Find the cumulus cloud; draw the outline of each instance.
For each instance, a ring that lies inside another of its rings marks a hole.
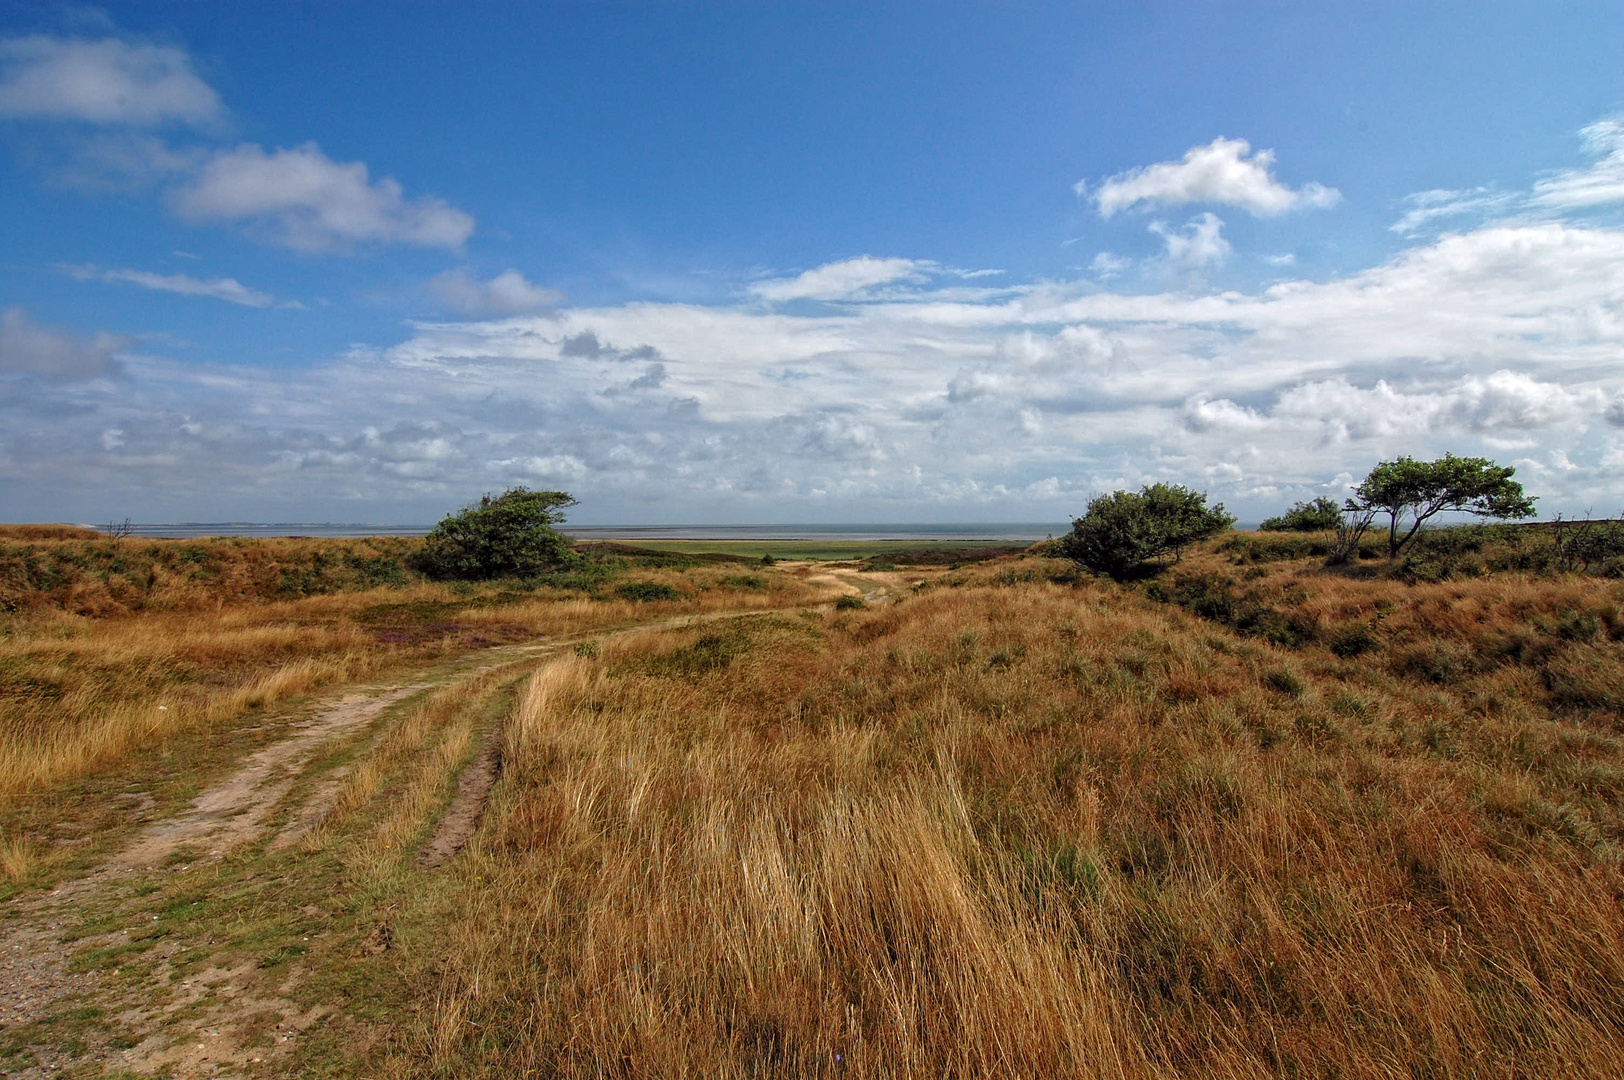
[[[364,162],[336,163],[311,142],[297,148],[268,151],[248,143],[210,156],[191,180],[173,193],[174,210],[189,222],[242,223],[253,234],[300,251],[327,251],[371,243],[395,243],[459,249],[475,228],[474,218],[433,196],[405,199],[401,185],[390,177],[373,181]]]
[[[1624,427],[1624,390],[1615,394],[1605,409],[1604,418],[1607,423],[1615,427]]]
[[[866,255],[813,268],[793,278],[772,279],[755,283],[748,290],[753,295],[770,303],[802,299],[829,301],[860,299],[877,286],[906,282],[915,283],[925,280],[922,271],[928,264],[905,258],[877,258]]]
[[[1312,181],[1296,190],[1278,181],[1270,172],[1274,162],[1273,150],[1261,150],[1252,155],[1249,141],[1218,138],[1208,145],[1191,148],[1179,162],[1163,162],[1113,175],[1092,188],[1080,181],[1075,190],[1094,201],[1102,217],[1109,218],[1120,211],[1153,206],[1175,206],[1193,203],[1217,203],[1241,208],[1257,216],[1274,216],[1298,209],[1333,206],[1342,198],[1337,190]]]
[[[1227,399],[1210,400],[1202,395],[1185,402],[1181,417],[1187,429],[1202,433],[1214,431],[1233,432],[1257,431],[1266,427],[1270,421],[1267,417]]]
[[[1162,479],[1201,485],[1248,517],[1277,512],[1288,501],[1336,491],[1385,456],[1510,452],[1545,509],[1624,503],[1624,228],[1525,218],[1415,242],[1386,262],[1347,275],[1239,290],[1112,291],[1092,275],[978,292],[931,262],[858,259],[760,285],[787,299],[838,298],[830,307],[776,307],[760,292],[720,305],[644,302],[412,325],[402,340],[314,365],[301,378],[130,354],[116,391],[93,380],[8,379],[0,389],[0,500],[42,516],[74,516],[65,500],[82,491],[184,491],[226,516],[278,514],[276,499],[337,519],[429,520],[480,491],[523,482],[569,486],[596,520],[1019,519],[1060,521],[1090,493]],[[1167,232],[1196,260],[1204,226],[1214,247],[1223,234],[1205,215]]]
[[[589,359],[596,359],[605,354],[605,348],[593,331],[587,330],[566,339],[560,343],[559,352],[561,357],[579,357]]]
[[[314,143],[268,151],[255,144],[211,149],[207,141],[187,143],[139,129],[182,126],[216,136],[224,125],[225,109],[217,93],[197,75],[185,50],[110,37],[90,40],[33,35],[0,40],[0,117],[81,124],[57,129],[30,151],[36,165],[59,184],[93,190],[122,191],[168,184],[171,208],[187,222],[238,224],[253,236],[302,251],[346,251],[361,245],[394,243],[459,250],[475,229],[474,217],[434,196],[408,197],[393,178],[372,179],[365,163],[333,161]],[[456,296],[477,304],[479,314],[536,309],[536,289],[512,271],[482,285],[471,283]],[[109,130],[84,131],[85,123]]]
[[[89,265],[83,266],[66,265],[60,269],[77,279],[129,284],[152,290],[217,299],[249,307],[264,308],[276,303],[276,298],[270,294],[244,286],[234,278],[201,279],[185,274],[166,275],[153,272],[130,269],[104,269]]]
[[[65,329],[32,321],[23,307],[15,306],[0,312],[0,374],[32,374],[64,379],[86,379],[111,374],[116,371],[115,355],[134,346],[132,339],[101,332],[87,340]]]
[[[504,317],[546,310],[563,302],[562,293],[529,282],[519,271],[509,269],[487,281],[478,281],[465,270],[459,269],[440,274],[429,282],[430,290],[456,312],[472,317]]]
[[[1223,222],[1209,211],[1190,220],[1183,230],[1175,230],[1161,222],[1153,222],[1148,230],[1164,239],[1166,259],[1174,266],[1187,269],[1200,269],[1221,266],[1231,254],[1231,245],[1221,235]]]
[[[274,375],[126,358],[132,376],[81,419],[42,421],[48,403],[0,413],[0,458],[24,441],[42,478],[52,462],[91,483],[108,460],[160,487],[178,469],[152,461],[206,461],[247,504],[260,486],[336,499],[392,499],[441,511],[479,491],[547,478],[576,492],[597,519],[686,520],[727,515],[792,521],[825,504],[853,517],[966,515],[1061,520],[1082,493],[1164,479],[1203,485],[1238,508],[1313,496],[1329,476],[1364,474],[1375,460],[1397,454],[1562,452],[1581,468],[1539,475],[1547,507],[1565,490],[1609,491],[1604,465],[1624,382],[1610,361],[1624,346],[1624,231],[1541,223],[1446,236],[1358,274],[1322,282],[1288,282],[1255,292],[1130,294],[1102,291],[1094,280],[1036,285],[1000,296],[965,299],[949,288],[888,285],[885,300],[792,314],[756,307],[644,302],[476,322],[418,323],[399,345],[355,352],[294,383]],[[200,433],[143,419],[182,414]],[[50,408],[85,409],[82,391]],[[100,440],[121,431],[115,453]]]
[[[196,126],[212,126],[221,120],[225,111],[216,92],[197,76],[186,53],[178,48],[133,43],[112,38],[93,41],[33,35],[0,41],[0,116],[150,127],[170,122]]]
[[[1193,431],[1256,432],[1275,424],[1284,430],[1315,433],[1321,439],[1338,441],[1384,439],[1407,436],[1460,434],[1499,435],[1531,433],[1559,425],[1581,425],[1603,412],[1607,404],[1604,392],[1594,387],[1570,387],[1537,379],[1528,373],[1502,370],[1483,375],[1470,375],[1442,385],[1396,386],[1384,379],[1362,388],[1343,378],[1307,382],[1284,389],[1268,411],[1244,407],[1231,400],[1196,398],[1185,405],[1184,422]]]
[[[158,137],[142,132],[124,130],[83,136],[71,135],[43,147],[37,162],[53,182],[62,186],[100,192],[122,192],[146,189],[193,171],[208,157],[207,149],[195,146],[175,146]]]

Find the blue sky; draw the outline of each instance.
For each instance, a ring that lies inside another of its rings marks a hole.
[[[1159,479],[1197,485],[1252,520],[1315,494],[1338,493],[1382,457],[1454,451],[1512,462],[1545,511],[1616,513],[1624,504],[1624,13],[1617,4],[719,4],[67,6],[0,2],[0,517],[12,520],[431,520],[485,491],[519,483],[573,491],[578,523],[1057,520],[1079,513],[1091,494]]]

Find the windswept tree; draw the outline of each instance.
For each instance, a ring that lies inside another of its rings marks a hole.
[[[1366,522],[1383,513],[1389,520],[1388,554],[1394,558],[1421,528],[1425,522],[1441,512],[1461,512],[1503,520],[1534,516],[1533,499],[1525,495],[1520,484],[1512,480],[1515,468],[1497,465],[1486,458],[1446,456],[1430,463],[1405,456],[1377,465],[1346,502],[1345,512]]]
[[[1158,483],[1135,492],[1119,491],[1091,499],[1084,516],[1074,521],[1072,532],[1056,541],[1057,552],[1087,568],[1122,581],[1152,559],[1172,552],[1177,558],[1184,546],[1230,528],[1235,520],[1220,503],[1208,508],[1205,494],[1181,486]]]
[[[519,485],[494,498],[489,494],[438,523],[425,539],[415,562],[430,577],[459,580],[486,580],[496,578],[534,576],[559,567],[574,558],[570,539],[553,528],[564,521],[564,509],[577,503],[568,493],[556,491],[533,491]]]

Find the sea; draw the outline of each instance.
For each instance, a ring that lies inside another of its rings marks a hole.
[[[1007,541],[1032,542],[1070,531],[1069,522],[1014,522],[1010,523],[955,523],[899,524],[850,523],[823,524],[562,526],[560,531],[581,540],[725,540],[748,541],[784,540],[797,541]],[[428,533],[430,525],[314,523],[184,522],[130,524],[128,535],[148,538],[253,537],[309,537],[420,536]],[[106,524],[84,526],[106,531]]]

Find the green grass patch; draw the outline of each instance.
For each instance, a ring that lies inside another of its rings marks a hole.
[[[682,600],[683,594],[674,587],[663,583],[649,581],[625,582],[615,588],[615,593],[624,599],[640,602],[648,602]]]
[[[947,557],[944,562],[967,561],[974,557],[987,557],[986,552],[1002,553],[1025,549],[1025,544],[1004,540],[950,540],[936,541],[902,540],[640,540],[615,547],[618,551],[630,548],[694,555],[717,554],[758,560],[769,554],[776,560],[859,560],[877,557],[898,563],[910,562],[909,555],[930,562],[960,553],[959,558]]]

